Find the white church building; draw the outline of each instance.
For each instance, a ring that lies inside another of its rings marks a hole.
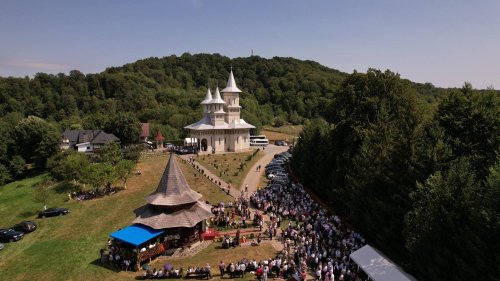
[[[239,104],[239,94],[242,91],[237,87],[232,70],[231,70],[226,88],[219,92],[218,86],[213,97],[209,88],[205,98],[201,103],[203,107],[203,118],[197,122],[184,128],[190,130],[190,137],[197,140],[199,146],[200,152],[213,153],[236,152],[247,151],[250,147],[250,129],[256,128],[252,125],[247,123],[240,117],[241,107]],[[221,92],[223,96],[221,99]]]

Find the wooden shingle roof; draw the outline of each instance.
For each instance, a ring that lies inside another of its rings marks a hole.
[[[211,206],[198,200],[195,204],[188,205],[184,208],[170,212],[156,208],[150,205],[143,206],[134,211],[138,217],[132,222],[148,226],[154,229],[160,229],[180,227],[193,227],[201,221],[210,218],[214,216],[211,211]]]
[[[157,188],[156,191],[146,197],[146,201],[150,204],[158,206],[172,207],[196,202],[203,196],[190,188],[176,160],[176,155],[171,155]]]

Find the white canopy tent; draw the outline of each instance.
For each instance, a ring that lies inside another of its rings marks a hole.
[[[365,246],[352,253],[349,258],[356,263],[368,276],[370,280],[377,281],[416,281],[417,279],[403,271],[403,270],[374,248],[369,245],[365,245]]]
[[[184,143],[185,146],[196,146],[198,145],[198,141],[197,138],[185,138]]]

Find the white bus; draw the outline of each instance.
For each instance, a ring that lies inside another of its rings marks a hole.
[[[250,146],[266,146],[270,143],[269,142],[265,135],[258,135],[256,136],[250,136]]]

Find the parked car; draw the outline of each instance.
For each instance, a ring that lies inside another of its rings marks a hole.
[[[25,221],[21,222],[12,227],[13,230],[24,232],[22,233],[27,233],[35,231],[37,229],[37,225],[34,222],[30,221]]]
[[[281,141],[276,141],[275,144],[277,146],[286,146],[288,145],[286,141],[280,140]]]
[[[0,241],[8,242],[12,242],[17,241],[23,238],[24,234],[23,232],[12,230],[14,229],[0,229]]]
[[[69,209],[65,208],[49,208],[49,209],[39,212],[38,217],[40,218],[54,216],[58,216],[65,215],[69,213]]]

